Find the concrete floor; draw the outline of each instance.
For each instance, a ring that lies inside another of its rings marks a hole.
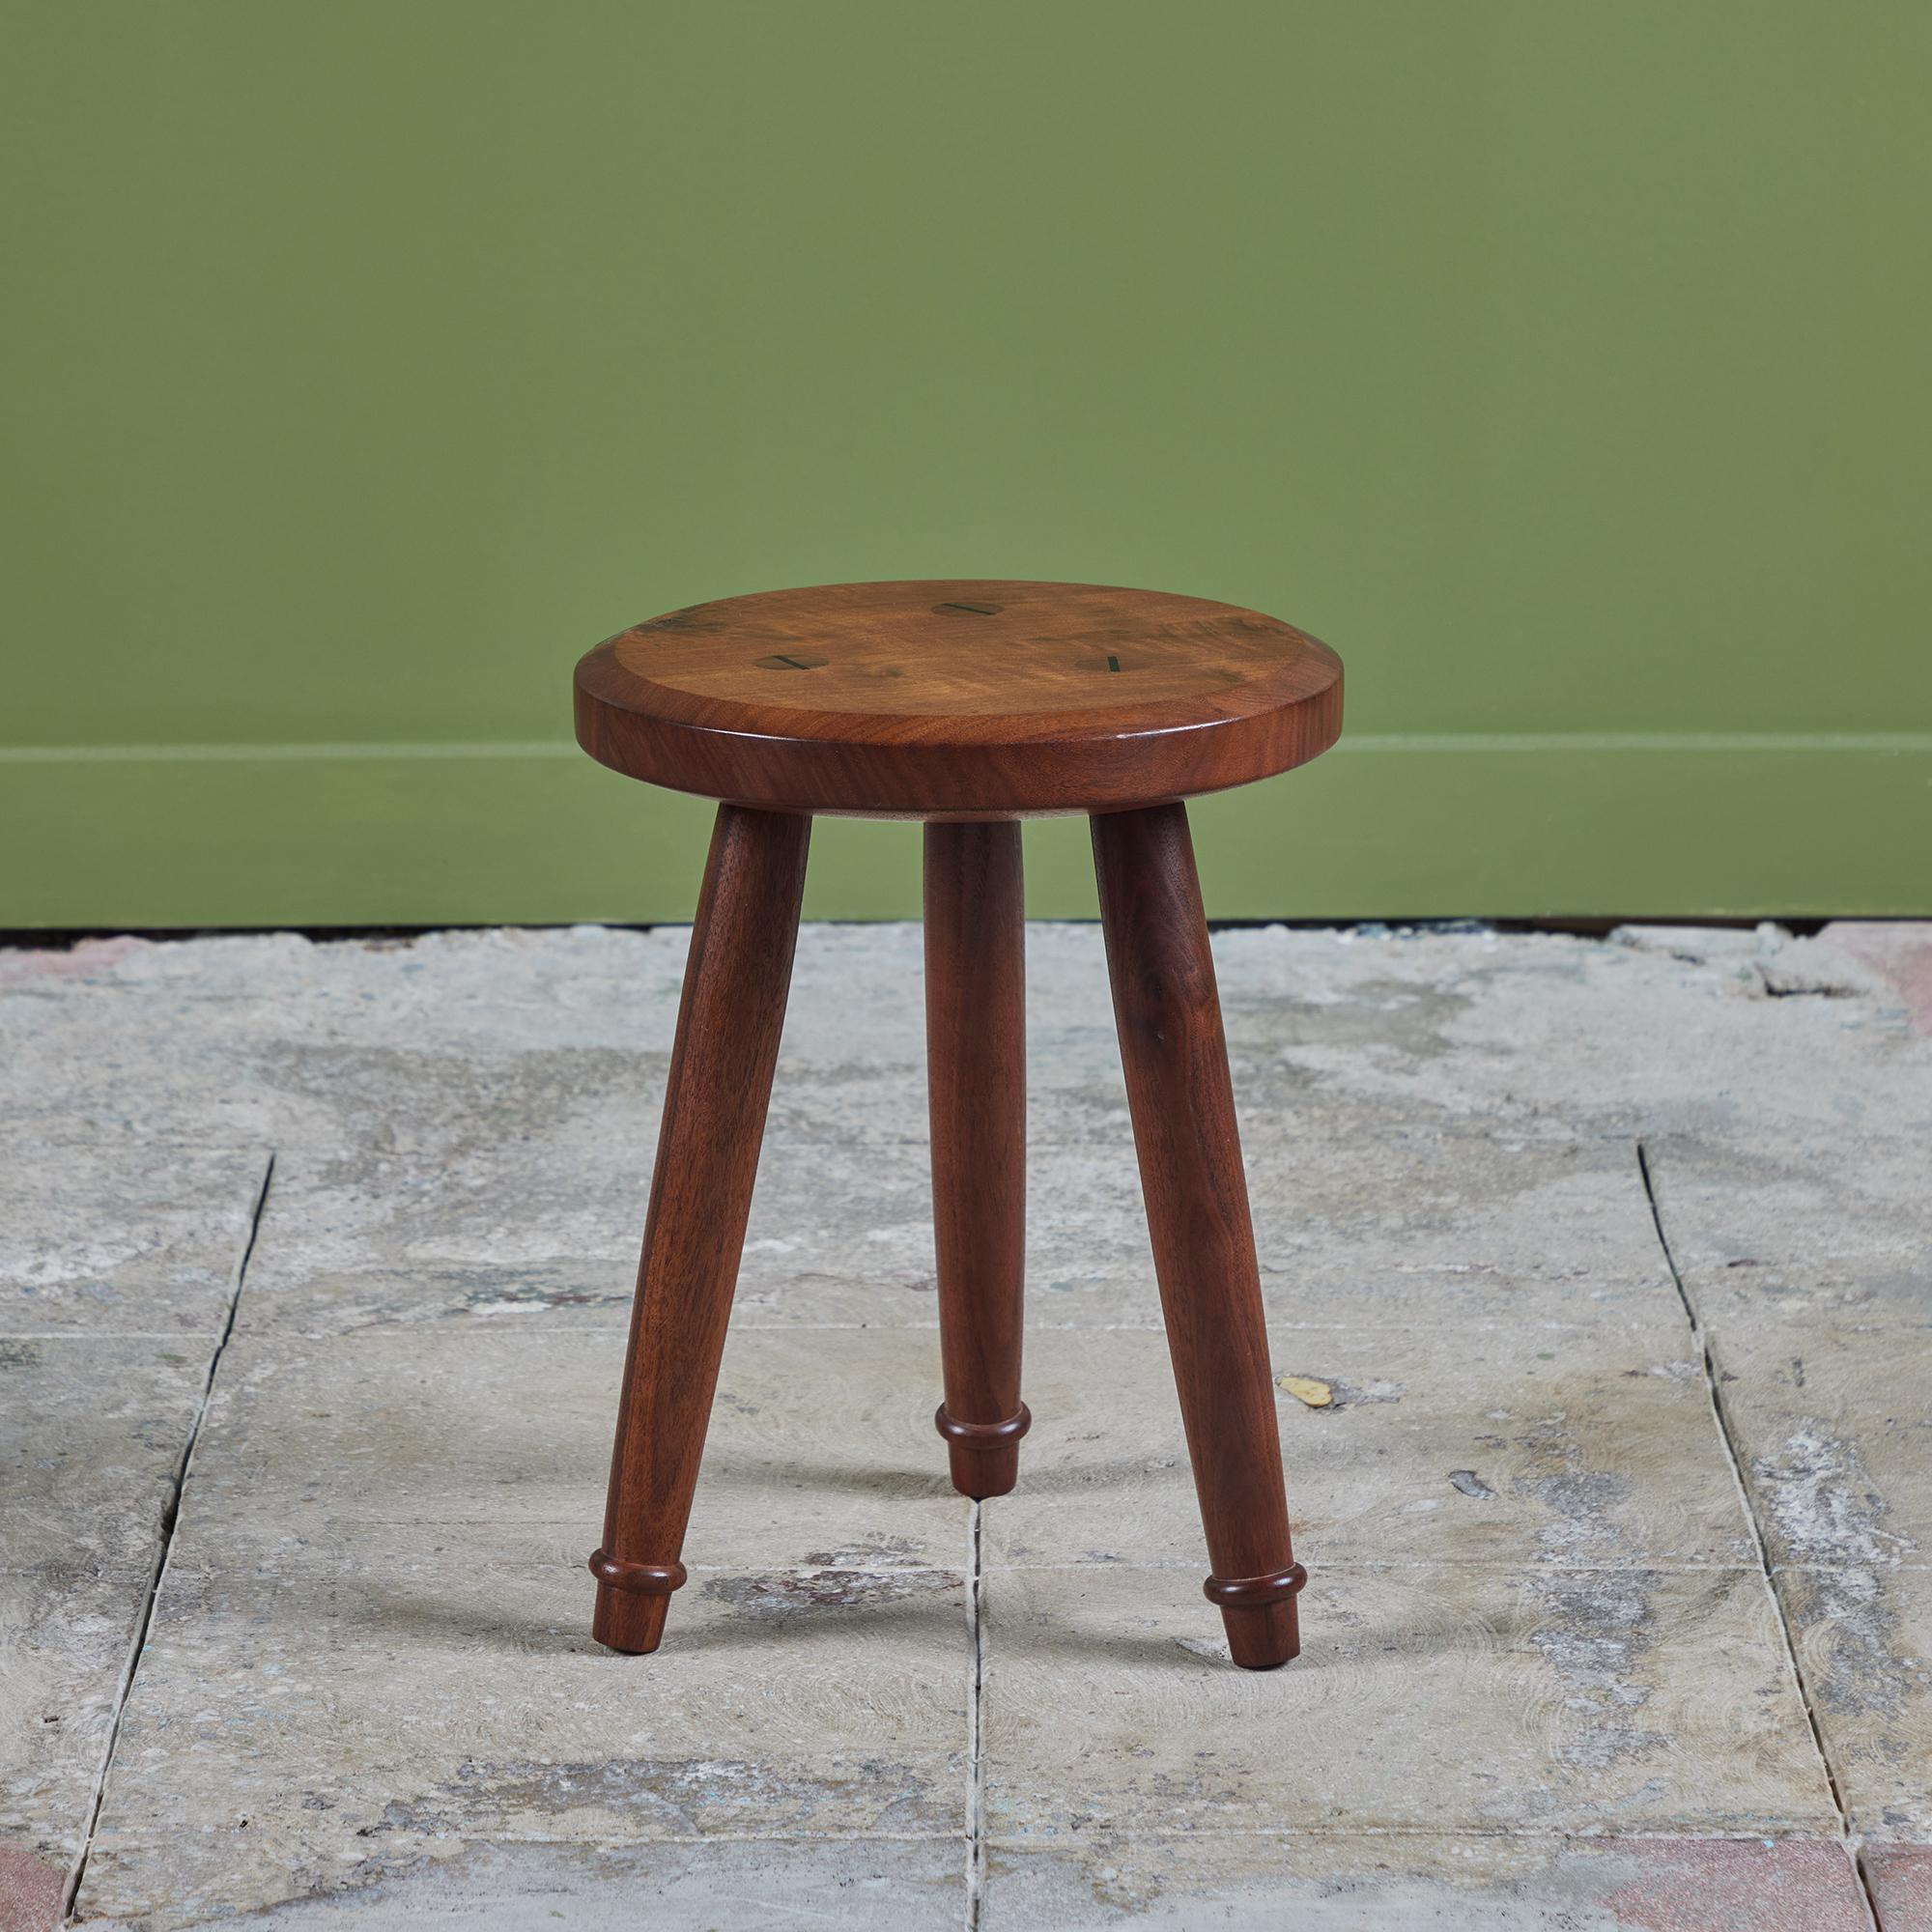
[[[646,1662],[589,1644],[590,1577],[635,1251],[686,936],[582,929],[317,946],[292,936],[0,955],[0,1925],[367,1927],[922,1927],[1844,1928],[1932,1924],[1932,927],[1623,932],[1607,942],[1470,931],[1236,931],[1216,940],[1279,1374],[1328,1382],[1327,1407],[1279,1401],[1305,1593],[1303,1659],[1264,1677],[1230,1667],[1218,1637],[1166,1366],[1096,930],[1033,930],[1030,1439],[1019,1493],[974,1510],[945,1485],[925,1186],[918,930],[835,926],[806,932],[739,1301],[668,1642]]]

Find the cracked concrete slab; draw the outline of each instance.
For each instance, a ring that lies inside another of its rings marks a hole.
[[[1230,1672],[1218,1623],[1194,1573],[1122,1565],[989,1571],[985,1587],[984,1768],[988,1833],[1000,1838],[1070,1845],[1096,1832],[1386,1830],[1830,1835],[1839,1823],[1761,1575],[1753,1571],[1529,1570],[1437,1564],[1323,1571],[1302,1596],[1303,1656],[1280,1672]]]
[[[1608,1837],[1598,1839],[1432,1834],[1303,1834],[1285,1833],[1119,1835],[1098,1833],[1072,1845],[1046,1847],[999,1839],[989,1849],[982,1932],[1102,1932],[1128,1925],[1146,1932],[1185,1932],[1209,1924],[1236,1932],[1270,1932],[1288,1923],[1304,1932],[1868,1932],[1869,1922],[1852,1859],[1841,1843],[1816,1838]]]
[[[277,1280],[252,1291],[247,1325],[251,1332],[302,1334],[314,1338],[384,1328],[437,1331],[461,1328],[594,1332],[621,1337],[628,1328],[636,1263],[607,1257],[576,1261],[566,1258],[512,1264],[420,1262],[407,1265],[372,1264],[341,1270],[298,1265],[279,1267]]]
[[[516,1560],[491,1523],[365,1526],[352,1559],[289,1547],[229,1564],[190,1544],[171,1568],[125,1720],[81,1899],[85,1916],[183,1922],[398,1878],[454,1841],[522,1839],[581,1846],[704,1839],[910,1836],[955,1839],[964,1829],[966,1717],[961,1578],[903,1572],[900,1588],[855,1605],[822,1596],[813,1577],[696,1578],[683,1591],[667,1646],[647,1662],[604,1653],[588,1639],[580,1569]]]
[[[1853,1829],[1883,1838],[1932,1838],[1932,1219],[1905,1169],[1923,1171],[1927,1137],[1904,1128],[1882,1146],[1803,1138],[1739,1150],[1667,1143],[1657,1165],[1661,1217],[1691,1297],[1708,1326],[1725,1411],[1814,1712]]]
[[[1830,1320],[1813,1310],[1792,1318],[1758,1312],[1713,1336],[1725,1406],[1821,1730],[1856,1828],[1881,1836],[1932,1837],[1932,1328]]]
[[[1932,1566],[1932,1323],[1921,1329],[1823,1321],[1814,1317],[1720,1328],[1712,1340],[1725,1400],[1774,1562],[1862,1567]]]
[[[1923,1120],[1852,1137],[1768,1136],[1740,1147],[1688,1137],[1661,1137],[1646,1145],[1651,1173],[1673,1258],[1703,1321],[1719,1329],[1814,1313],[1864,1322],[1932,1328],[1932,1094]]]
[[[149,1576],[123,1572],[0,1569],[0,1907],[14,1916],[0,1918],[8,1932],[47,1932],[58,1919],[57,1904],[87,1833],[99,1769],[105,1755],[122,1680],[147,1594]],[[50,1894],[57,1911],[42,1912]]]
[[[82,1848],[125,1676],[172,1510],[177,1471],[194,1427],[214,1339],[203,1331],[225,1307],[261,1169],[256,1156],[173,1157],[162,1163],[88,1159],[93,1150],[62,1147],[49,1170],[18,1164],[9,1171],[7,1234],[13,1277],[0,1327],[25,1318],[39,1332],[0,1334],[0,1926],[41,1932],[56,1923],[70,1874]],[[91,1177],[103,1198],[84,1210],[71,1191]],[[115,1324],[161,1333],[114,1333]]]
[[[1225,931],[1214,938],[1278,1367],[1331,1382],[1329,1409],[1284,1402],[1292,1492],[1310,1567],[1304,1660],[1264,1679],[1228,1668],[1201,1572],[1096,929],[1030,930],[1030,1438],[1020,1493],[984,1510],[985,1645],[976,1672],[966,1608],[974,1555],[929,1419],[937,1389],[917,926],[805,929],[741,1291],[670,1636],[652,1661],[605,1658],[583,1629],[611,1417],[687,933],[582,929],[319,944],[291,934],[1,954],[0,1333],[35,1349],[41,1392],[0,1463],[0,1535],[37,1566],[0,1580],[0,1902],[37,1932],[80,1845],[181,1425],[220,1322],[266,1148],[279,1162],[89,1861],[81,1912],[132,1925],[599,1922],[638,1908],[731,1929],[795,1914],[999,1925],[1260,1923],[1560,1927],[1856,1924],[1839,1822],[1719,1452],[1634,1149],[1644,1141],[1666,1229],[1716,1351],[1746,1473],[1886,1932],[1930,1918],[1922,1481],[1932,1062],[1919,987],[1932,928],[1835,926],[1819,935],[1629,928],[1612,942],[1475,930]],[[968,1894],[972,1708],[983,1717],[984,1890]]]
[[[239,1334],[225,1354],[82,1893],[89,1915],[162,1925],[348,1891],[398,1912],[427,1894],[480,1913],[497,1893],[438,1871],[459,1845],[536,1839],[581,1848],[582,1882],[595,1890],[601,1846],[699,1837],[919,1837],[942,1840],[956,1875],[965,1804],[967,1508],[950,1490],[929,1415],[937,1381],[936,1337],[920,1331],[751,1331],[731,1337],[686,1553],[693,1568],[665,1648],[650,1660],[617,1660],[590,1643],[584,1553],[601,1526],[601,1489],[623,1346],[621,1332],[376,1329],[320,1339],[281,1330]],[[668,1898],[729,1893],[727,1860],[656,1868]],[[867,1869],[858,1852],[824,1870]]]
[[[322,946],[295,934],[207,939],[185,946],[128,940],[77,947],[72,953],[15,954],[0,997],[0,1041],[19,1078],[19,1120],[72,1138],[267,1141],[280,1147],[438,1146],[497,1110],[569,1103],[529,1063],[550,1048],[598,1087],[602,1065],[618,1093],[632,1054],[667,1053],[686,942],[681,931],[610,935],[624,969],[613,977],[601,971],[604,950],[584,931],[560,944],[556,933],[436,934],[414,942],[353,941]]]
[[[460,1525],[481,1564],[554,1562],[576,1578],[581,1616],[594,1587],[582,1566],[602,1532],[604,1487],[624,1358],[622,1332],[512,1333],[499,1327],[450,1332],[379,1328],[319,1339],[277,1331],[240,1334],[227,1350],[186,1493],[173,1563],[193,1567],[227,1560],[274,1565],[285,1552],[350,1562],[371,1533]],[[965,1559],[969,1508],[949,1484],[944,1445],[931,1425],[940,1386],[937,1336],[929,1331],[744,1330],[728,1337],[684,1554],[694,1570],[750,1576],[776,1569],[837,1573],[858,1593],[864,1573],[880,1572],[913,1589],[901,1573],[933,1569],[954,1589]]]
[[[1367,1005],[1380,980],[1390,1001],[1418,1000],[1435,1008],[1434,1035],[1445,1050],[1426,1054],[1377,1044],[1369,1016],[1329,1037],[1317,1029],[1290,1056],[1311,1082],[1342,1094],[1354,1108],[1403,1111],[1413,1121],[1458,1118],[1491,1127],[1554,1118],[1581,1135],[1704,1133],[1737,1139],[1842,1130],[1849,1107],[1868,1121],[1923,1122],[1929,1053],[1895,1002],[1863,997],[1773,997],[1755,969],[1731,955],[1735,933],[1671,927],[1666,946],[1605,943],[1558,935],[1248,931],[1222,935],[1216,952],[1225,982],[1238,974],[1264,1028],[1296,1009]],[[1230,1018],[1237,1054],[1250,1043]]]
[[[1786,1567],[1777,1573],[1777,1586],[1790,1621],[1796,1652],[1854,1830],[1878,1837],[1932,1842],[1932,1568],[1845,1568]]]
[[[1296,1552],[1318,1574],[1326,1564],[1422,1561],[1735,1566],[1755,1561],[1750,1531],[1684,1323],[1664,1325],[1274,1328],[1269,1335],[1275,1374],[1315,1378],[1330,1399],[1313,1409],[1283,1388],[1276,1402]],[[1020,1490],[985,1512],[984,1546],[988,1564],[1179,1563],[1206,1574],[1199,1519],[1163,1334],[1155,1332],[1046,1333],[1028,1336],[1024,1388],[1036,1423],[1022,1449]]]
[[[211,1344],[170,1337],[104,1337],[65,1335],[0,1342],[0,1569],[150,1574],[159,1551],[163,1519],[174,1499],[176,1474],[200,1406]]]
[[[1519,1312],[1518,1287],[1548,1290],[1581,1313],[1615,1303],[1630,1316],[1671,1314],[1670,1280],[1660,1260],[1634,1146],[1626,1138],[1593,1139],[1556,1133],[1390,1132],[1338,1146],[1251,1109],[1247,1111],[1252,1200],[1261,1258],[1271,1273],[1322,1285],[1339,1257],[1358,1273],[1415,1278],[1417,1293],[1453,1306],[1474,1276],[1497,1296],[1490,1312],[1510,1320]]]
[[[1846,1046],[1864,1076],[1880,1072],[1912,1043],[1905,1008],[1872,998],[1774,998],[1729,952],[1730,933],[1668,927],[1668,945],[1607,945],[1557,935],[1263,928],[1217,933],[1214,946],[1236,1066],[1282,1065],[1297,1103],[1372,1118],[1492,1124],[1554,1116],[1607,1133],[1659,1115],[1736,1120],[1740,1071],[1775,1012],[1780,1052],[1846,1071]],[[129,940],[14,958],[0,1037],[20,1049],[23,1095],[60,1094],[45,1114],[113,1128],[183,1118],[198,1094],[248,1102],[251,1131],[231,1138],[326,1146],[374,1138],[408,1092],[338,1106],[325,1079],[271,1078],[260,1056],[292,1043],[449,1052],[476,1063],[548,1049],[667,1052],[687,933],[576,930],[431,934],[412,942],[355,941],[320,946],[294,934],[195,941],[192,948]],[[918,1067],[922,1055],[917,926],[807,927],[799,952],[783,1063],[806,1072],[824,1066]],[[1036,1091],[1093,1084],[1094,1093],[1119,1095],[1100,939],[1094,926],[1036,926],[1029,934],[1030,1009]],[[127,1081],[84,1062],[74,1047],[144,1037],[138,1114],[106,1098]],[[1798,1119],[1833,1119],[1797,1081],[1783,1098]],[[144,1035],[158,1017],[167,1025],[165,1043]]]
[[[348,1288],[372,1273],[389,1277],[385,1299],[400,1300],[406,1278],[420,1280],[416,1314],[461,1309],[475,1278],[519,1270],[578,1293],[590,1281],[601,1321],[614,1294],[624,1321],[650,1191],[650,1145],[590,1126],[576,1140],[502,1144],[463,1156],[378,1153],[282,1155],[250,1277],[269,1313],[301,1312],[308,1283],[329,1278]],[[934,1322],[937,1309],[926,1150],[767,1142],[755,1189],[733,1312],[746,1322]]]
[[[1672,1319],[1679,1306],[1659,1248],[1632,1141],[1591,1141],[1561,1134],[1496,1135],[1464,1128],[1342,1137],[1251,1107],[1239,1107],[1259,1262],[1270,1319],[1279,1321],[1367,1320],[1440,1322],[1592,1318],[1610,1310],[1632,1319]],[[1157,1324],[1161,1317],[1130,1130],[1123,1120],[1112,1143],[1030,1149],[1029,1319],[1053,1325]]]
[[[0,1139],[0,1335],[96,1334],[163,1331],[213,1338],[224,1325],[237,1267],[249,1233],[268,1155],[261,1150],[161,1145],[92,1144],[48,1139],[14,1126]]]
[[[961,1918],[963,1850],[951,1838],[739,1839],[719,1842],[580,1843],[464,1838],[436,1841],[412,1858],[372,1863],[342,1886],[317,1877],[311,1890],[258,1907],[211,1907],[221,1925],[271,1932],[412,1932],[427,1919],[444,1932],[553,1932],[560,1922],[586,1932],[632,1932],[640,1924],[701,1927],[704,1932],[762,1932],[776,1924],[836,1922],[856,1932],[955,1932]],[[153,1932],[211,1922],[199,1904],[163,1893],[110,1919],[89,1918],[89,1926],[135,1926]]]
[[[1248,1132],[1250,1180],[1266,1300],[1277,1319],[1445,1321],[1676,1317],[1678,1302],[1658,1246],[1633,1144],[1559,1136],[1401,1135],[1371,1143],[1302,1135],[1264,1117]],[[250,1274],[261,1319],[303,1318],[319,1299],[337,1300],[356,1322],[377,1307],[417,1321],[474,1307],[551,1309],[564,1321],[623,1320],[650,1185],[648,1144],[585,1115],[570,1134],[485,1136],[466,1151],[282,1153]],[[767,1140],[758,1172],[733,1314],[742,1324],[926,1324],[938,1320],[926,1147]],[[1029,1321],[1037,1325],[1157,1324],[1160,1315],[1130,1130],[1123,1119],[1111,1142],[1037,1145],[1029,1149]]]

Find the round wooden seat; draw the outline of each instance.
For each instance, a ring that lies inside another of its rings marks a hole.
[[[852,583],[742,596],[669,612],[612,637],[582,659],[576,674],[577,734],[583,749],[605,765],[652,783],[734,804],[800,812],[926,818],[990,818],[1143,807],[1239,785],[1305,763],[1334,743],[1341,727],[1342,664],[1326,646],[1276,618],[1215,601],[1106,586],[998,581]]]

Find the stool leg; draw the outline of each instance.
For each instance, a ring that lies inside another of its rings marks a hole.
[[[979,1499],[1009,1492],[1017,1483],[1018,1444],[1031,1420],[1020,1396],[1023,1305],[1025,1154],[1024,917],[1020,826],[1009,823],[928,823],[924,833],[924,947],[933,1191],[945,1398],[934,1420],[949,1444],[952,1480],[961,1493]]]
[[[648,1654],[661,1640],[670,1593],[686,1580],[679,1559],[726,1331],[789,985],[810,824],[809,817],[721,806],[689,950],[639,1274],[609,1488],[603,1545],[589,1561],[598,1581],[593,1637],[615,1651]]]
[[[1211,1569],[1205,1593],[1221,1607],[1234,1661],[1247,1668],[1269,1668],[1294,1658],[1299,1648],[1295,1595],[1305,1576],[1292,1552],[1264,1311],[1214,975],[1184,807],[1175,804],[1092,818],[1100,904],[1120,1038],[1160,1293]]]

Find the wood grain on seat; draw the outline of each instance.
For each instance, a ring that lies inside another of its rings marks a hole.
[[[1213,601],[1117,587],[1000,581],[936,581],[845,584],[748,595],[673,611],[608,639],[579,664],[576,684],[577,737],[592,757],[633,778],[726,802],[798,811],[926,818],[990,818],[1131,808],[1190,797],[1264,778],[1309,760],[1336,741],[1341,725],[1342,665],[1326,646],[1276,618]]]

